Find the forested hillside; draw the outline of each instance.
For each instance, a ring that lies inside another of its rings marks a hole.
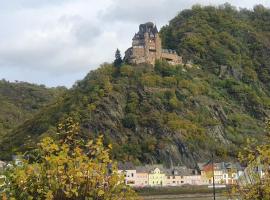
[[[33,116],[39,110],[58,96],[62,94],[65,89],[60,87],[58,88],[53,88],[49,89],[44,86],[31,84],[23,82],[9,82],[4,80],[0,80],[0,105],[1,103],[0,110],[0,138],[12,129],[21,123]]]
[[[94,137],[100,133],[104,133],[106,143],[113,143],[113,155],[119,160],[130,160],[134,162],[156,163],[161,162],[168,164],[174,163],[194,166],[196,162],[208,160],[212,152],[221,159],[233,159],[248,137],[256,138],[261,143],[265,138],[264,123],[265,119],[269,117],[270,95],[270,10],[258,5],[252,10],[237,10],[227,4],[217,8],[209,6],[207,7],[195,6],[191,9],[183,11],[161,30],[161,36],[164,47],[177,50],[187,64],[174,66],[159,60],[154,67],[149,65],[133,66],[123,64],[120,68],[109,64],[89,73],[83,80],[76,83],[72,89],[52,104],[45,108],[32,118],[8,134],[0,143],[1,157],[8,157],[11,151],[25,150],[36,144],[37,140],[46,135],[54,133],[56,124],[67,116],[71,116],[80,123],[84,133],[83,137]]]

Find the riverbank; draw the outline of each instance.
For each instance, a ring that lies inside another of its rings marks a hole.
[[[159,187],[139,188],[135,189],[137,193],[141,196],[145,196],[162,195],[172,195],[191,194],[211,194],[213,193],[213,189],[212,188],[208,188],[208,186],[195,186],[185,185],[187,186],[175,187]],[[217,194],[224,194],[228,192],[229,190],[229,188],[217,188],[216,191]]]
[[[141,196],[143,200],[213,200],[213,195],[211,194],[184,194],[180,195],[161,195],[145,196]],[[216,200],[227,200],[226,195],[218,194],[216,196]]]

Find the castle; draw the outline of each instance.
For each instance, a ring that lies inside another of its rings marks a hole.
[[[136,64],[146,63],[154,65],[156,60],[159,59],[163,59],[167,61],[171,64],[181,64],[182,62],[182,57],[178,56],[175,50],[166,49],[162,49],[161,40],[159,36],[157,28],[152,22],[147,22],[149,23],[141,24],[139,27],[139,32],[134,35],[132,43],[132,47],[126,50],[124,59],[127,63]]]

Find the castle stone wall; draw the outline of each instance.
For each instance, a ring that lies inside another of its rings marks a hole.
[[[164,59],[168,61],[169,63],[174,64],[181,64],[182,62],[182,58],[176,54],[176,52],[172,50],[166,50],[162,49],[161,40],[159,36],[158,31],[156,27],[152,22],[147,22],[149,23],[141,24],[139,27],[139,32],[135,34],[133,38],[132,47],[130,48],[126,51],[124,60],[129,63],[136,64],[146,63],[154,65],[156,60],[159,59]]]

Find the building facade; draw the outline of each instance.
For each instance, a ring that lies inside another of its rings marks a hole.
[[[184,166],[179,166],[171,168],[165,168],[161,165],[155,165],[135,166],[130,163],[120,163],[118,166],[118,172],[124,176],[125,184],[134,187],[173,187],[185,185],[213,185],[213,168],[214,170],[215,184],[220,185],[227,185],[236,184],[236,183],[243,172],[239,164],[227,163],[223,162],[221,163],[214,163],[214,168],[213,167],[212,163],[207,163],[200,166],[200,170],[194,169],[190,169]]]
[[[222,162],[220,163],[214,163],[214,166],[210,163],[203,165],[201,171],[201,175],[202,181],[206,184],[210,185],[213,184],[213,173],[214,175],[215,183],[218,184],[222,184],[229,185],[236,184],[238,180],[242,173],[242,170],[240,165],[231,163]]]
[[[179,169],[175,169],[175,168],[170,170],[170,169],[166,171],[166,179],[165,186],[179,186],[183,185],[185,181],[184,180],[184,175]]]
[[[164,186],[165,182],[165,173],[163,172],[161,167],[155,167],[151,170],[150,171],[148,175],[148,178],[149,186],[153,187],[153,186],[157,187],[160,186]]]
[[[151,22],[147,22],[149,23],[141,24],[139,27],[139,31],[134,36],[132,40],[132,47],[128,48],[125,54],[124,60],[128,63],[135,64],[147,63],[153,65],[154,65],[156,60],[161,59],[168,61],[171,64],[181,64],[182,62],[182,57],[178,56],[175,50],[166,49],[162,49],[162,47],[161,40],[159,36],[157,27]]]
[[[136,178],[135,183],[136,187],[145,187],[149,186],[149,182],[148,171],[145,167],[141,166],[137,166],[139,167],[136,167]]]
[[[130,186],[134,187],[136,186],[135,181],[136,183],[136,170],[133,164],[131,163],[119,163],[118,168],[118,173],[123,175],[125,180],[125,184]]]

